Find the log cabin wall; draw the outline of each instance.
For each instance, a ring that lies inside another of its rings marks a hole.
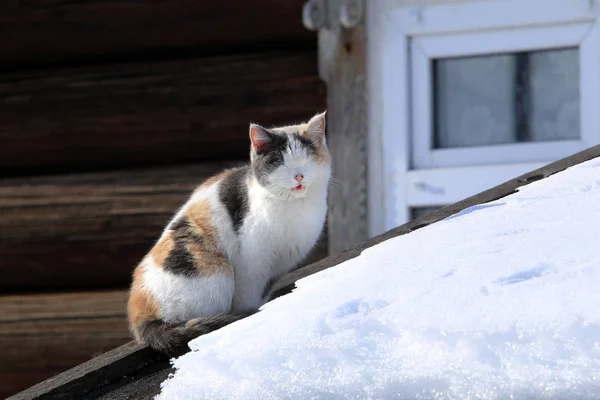
[[[0,3],[0,277],[0,399],[129,340],[125,319],[126,290],[133,267],[147,251],[173,213],[199,181],[221,169],[246,160],[248,149],[247,128],[250,121],[269,125],[299,121],[325,108],[325,88],[317,76],[317,35],[306,30],[301,23],[302,0],[219,1],[177,0],[100,0],[86,1],[48,0],[12,1]],[[311,258],[323,256],[323,246]]]

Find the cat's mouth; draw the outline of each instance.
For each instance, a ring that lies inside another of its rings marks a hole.
[[[305,186],[301,184],[300,184],[293,188],[293,191],[301,191],[306,189],[306,186]]]

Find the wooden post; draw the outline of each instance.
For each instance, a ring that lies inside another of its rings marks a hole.
[[[329,254],[335,254],[350,248],[368,238],[367,191],[367,144],[368,128],[366,74],[365,6],[364,0],[310,0],[305,5],[303,11],[303,22],[308,29],[319,31],[319,75],[326,82],[328,90],[327,101],[328,110],[327,125],[327,138],[333,161],[333,175],[341,184],[333,183],[330,188],[328,222]]]

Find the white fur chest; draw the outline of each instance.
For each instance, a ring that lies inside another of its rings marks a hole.
[[[288,272],[304,258],[317,241],[323,227],[327,211],[325,194],[287,201],[273,200],[266,198],[251,197],[250,210],[239,233],[238,250],[232,260],[234,270],[235,290],[232,308],[238,310],[256,309],[263,303],[263,293],[269,280],[280,276]]]
[[[279,222],[272,232],[272,241],[275,254],[279,256],[274,266],[276,273],[283,273],[287,272],[303,259],[315,244],[322,230],[326,215],[326,202],[321,200],[321,204],[315,199],[301,199],[291,202],[283,209],[277,217]]]
[[[325,193],[316,192],[306,197],[289,201],[276,200],[257,196],[252,199],[250,210],[240,236],[241,241],[240,256],[245,260],[251,261],[253,265],[249,265],[244,262],[246,268],[264,268],[268,270],[269,277],[277,276],[287,272],[303,259],[314,245],[319,237],[323,227],[327,210]]]

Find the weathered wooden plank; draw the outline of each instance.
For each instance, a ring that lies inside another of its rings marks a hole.
[[[154,63],[139,63],[72,69],[32,71],[0,75],[0,176],[58,172],[86,171],[90,168],[116,168],[174,163],[196,162],[226,158],[234,159],[248,157],[248,125],[251,121],[271,125],[305,120],[325,106],[325,91],[317,75],[316,54],[313,50],[284,53],[267,53],[193,59]]]
[[[328,65],[322,67],[328,87],[328,128],[328,142],[332,152],[333,169],[336,178],[344,183],[340,190],[332,191],[329,197],[329,253],[336,254],[348,249],[368,238],[367,193],[367,165],[368,111],[366,65],[366,27],[362,24],[351,30],[338,26],[334,29],[322,31],[320,35],[321,54],[327,54],[326,60],[321,59],[320,62]]]
[[[0,398],[4,398],[16,392],[68,369],[110,349],[117,347],[130,340],[125,314],[127,291],[110,291],[104,292],[4,296],[0,298]]]
[[[260,0],[256,1],[238,0],[221,1],[161,0],[116,1],[112,0],[79,1],[57,0],[29,0],[25,1],[5,1],[0,4],[0,56],[2,68],[34,65],[93,61],[109,57],[125,59],[136,59],[169,55],[183,55],[230,52],[252,49],[260,50],[302,47],[316,47],[316,35],[306,31],[302,26],[300,17],[303,0]]]
[[[132,270],[156,239],[168,221],[200,182],[237,162],[220,162],[207,164],[116,172],[0,180],[0,288],[0,292],[89,288],[106,288],[127,287]]]
[[[327,121],[328,141],[332,155],[332,166],[334,177],[343,183],[336,191],[332,191],[328,199],[328,218],[330,222],[328,232],[329,253],[336,254],[348,249],[368,238],[368,184],[367,180],[368,170],[367,143],[369,135],[369,129],[367,85],[367,48],[365,8],[367,2],[360,0],[308,0],[303,22],[309,30],[319,30],[319,75],[327,84],[327,100],[328,116]]]
[[[29,178],[16,178],[0,180],[0,287],[0,293],[9,293],[38,290],[60,290],[114,288],[128,287],[132,270],[158,237],[166,224],[191,193],[193,189],[205,179],[231,166],[241,164],[242,160],[164,168],[140,169],[117,172]],[[325,237],[306,262],[312,262],[326,256],[327,242]]]
[[[107,291],[95,293],[64,293],[29,295],[0,296],[0,333],[26,333],[21,329],[25,329],[26,324],[31,322],[51,320],[56,318],[81,319],[91,316],[96,318],[103,317],[112,317],[124,315],[124,306],[127,294],[123,291]],[[19,328],[9,328],[11,323],[18,323]]]

